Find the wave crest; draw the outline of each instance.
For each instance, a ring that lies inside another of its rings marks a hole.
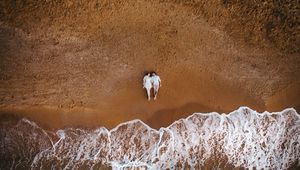
[[[7,157],[7,163],[0,167],[12,167],[17,168],[21,165],[32,169],[69,168],[79,169],[86,168],[103,168],[124,169],[138,167],[144,169],[166,169],[205,168],[220,168],[279,169],[286,169],[292,166],[299,166],[300,158],[300,118],[294,109],[287,109],[281,112],[272,113],[266,112],[262,113],[258,113],[246,107],[242,107],[228,115],[215,113],[196,113],[185,119],[181,119],[175,122],[168,127],[157,130],[151,128],[140,120],[135,120],[123,123],[110,131],[105,128],[100,128],[92,130],[70,128],[57,131],[55,135],[45,131],[34,123],[24,119],[20,121],[17,125],[2,125],[1,136],[6,136],[1,142],[1,158],[10,153],[17,156]],[[22,161],[24,158],[18,153],[27,153],[31,159],[27,161]],[[24,146],[22,151],[18,150],[20,144]],[[5,148],[7,144],[12,147]],[[20,160],[18,164],[15,160]]]

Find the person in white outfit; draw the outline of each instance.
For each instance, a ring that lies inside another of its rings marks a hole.
[[[159,76],[155,74],[157,73],[153,72],[151,76],[151,80],[154,90],[154,100],[158,99],[157,98],[158,93],[159,89],[161,86],[161,80]]]
[[[152,78],[151,80],[151,75],[152,74],[148,73],[144,76],[143,81],[143,88],[145,88],[147,92],[148,100],[149,102],[150,100],[150,95],[152,94],[150,94],[152,86],[152,81],[151,83]]]

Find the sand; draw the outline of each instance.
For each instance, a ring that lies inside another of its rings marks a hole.
[[[112,3],[106,2],[98,8],[94,1],[85,4],[67,3],[63,4],[53,1],[53,5],[29,3],[24,5],[16,4],[15,8],[19,8],[24,10],[10,10],[11,6],[5,6],[9,15],[1,15],[0,32],[0,112],[4,114],[15,114],[27,117],[49,128],[54,129],[70,126],[81,126],[88,127],[103,126],[111,128],[124,121],[135,119],[141,119],[152,127],[157,128],[171,124],[175,120],[185,117],[195,112],[209,112],[214,111],[227,113],[241,106],[247,106],[259,111],[280,111],[288,107],[294,107],[299,113],[300,105],[300,60],[297,48],[293,46],[295,37],[287,34],[280,34],[283,39],[287,36],[292,36],[290,42],[282,45],[282,39],[267,40],[254,29],[253,36],[250,41],[239,37],[247,37],[249,32],[240,25],[231,30],[243,30],[235,34],[221,26],[228,24],[226,19],[220,17],[220,26],[216,22],[216,17],[210,17],[194,11],[195,6],[180,4],[169,2],[145,1]],[[155,70],[162,79],[162,86],[157,101],[146,101],[146,93],[142,88],[142,79],[145,72]],[[257,36],[257,41],[252,40]]]

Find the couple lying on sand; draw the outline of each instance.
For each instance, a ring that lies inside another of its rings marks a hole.
[[[149,102],[150,100],[151,92],[151,88],[154,88],[154,100],[158,99],[157,98],[158,91],[160,86],[161,88],[161,81],[159,76],[154,72],[150,73],[148,73],[144,76],[143,81],[143,88],[145,88],[147,92],[148,100]]]

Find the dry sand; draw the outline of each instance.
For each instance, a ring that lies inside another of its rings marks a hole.
[[[254,35],[251,40],[240,38],[248,30],[241,26],[239,34],[234,35],[216,24],[216,18],[200,14],[194,10],[195,6],[178,4],[170,2],[146,1],[123,2],[115,3],[104,2],[98,5],[93,1],[83,4],[69,3],[61,4],[54,1],[52,5],[39,4],[34,8],[35,2],[14,7],[22,10],[10,11],[11,6],[5,6],[7,14],[1,16],[0,31],[0,112],[8,114],[15,114],[28,117],[49,128],[61,128],[65,126],[82,126],[89,127],[100,126],[113,127],[121,122],[134,119],[141,119],[153,127],[167,126],[175,120],[189,115],[195,112],[208,112],[215,111],[227,113],[241,106],[247,106],[259,111],[279,111],[288,107],[295,107],[299,113],[300,107],[300,57],[292,43],[281,45],[282,40],[267,41],[258,33],[254,31]],[[157,101],[147,102],[145,92],[142,88],[142,79],[144,72],[154,70],[160,75],[163,84]],[[229,24],[221,16],[220,24]],[[45,6],[45,17],[42,11]],[[257,43],[253,40],[257,36]],[[292,36],[290,42],[296,38]],[[284,34],[283,38],[289,35]]]

